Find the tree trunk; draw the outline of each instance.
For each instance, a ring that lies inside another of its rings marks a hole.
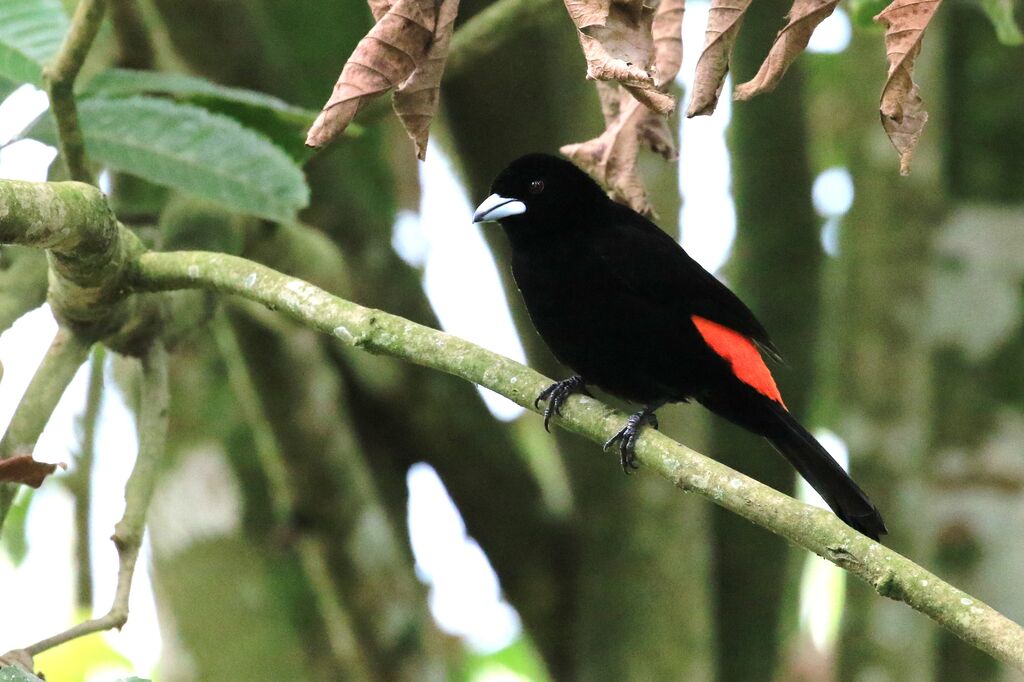
[[[814,381],[821,264],[819,225],[810,201],[811,182],[804,111],[802,67],[794,64],[776,91],[734,105],[730,132],[737,225],[736,240],[727,270],[731,285],[764,324],[788,363],[774,372],[788,406],[808,427]],[[719,680],[774,680],[782,644],[790,634],[783,631],[784,596],[794,592],[797,564],[785,541],[720,508],[713,509]],[[714,420],[709,451],[714,457],[783,492],[793,492],[795,479],[793,469],[763,440],[719,419]],[[781,2],[760,2],[751,4],[731,62],[737,83],[754,76],[789,5]]]
[[[1024,470],[1020,465],[1019,443],[1024,429],[1024,394],[1018,381],[1024,364],[1024,335],[1021,331],[1024,233],[1024,112],[1005,88],[1007,75],[1024,70],[1024,55],[1019,48],[995,44],[991,24],[975,7],[950,5],[943,28],[946,45],[944,68],[948,122],[942,140],[949,190],[959,204],[937,235],[937,262],[931,273],[930,321],[937,349],[934,358],[935,405],[931,441],[933,468],[931,500],[935,500],[938,537],[936,566],[959,586],[993,604],[1018,623],[1024,616],[1024,601],[1017,576],[1005,567],[1021,565],[1024,555],[1020,542],[1007,542],[1004,529],[1018,525],[1024,516]],[[937,668],[939,680],[1010,680],[1022,676],[943,631],[938,634]],[[972,291],[985,291],[983,297],[972,295]]]
[[[934,111],[916,152],[911,177],[899,177],[897,157],[876,122],[877,99],[869,89],[845,87],[849,82],[881,82],[880,37],[856,33],[850,47],[828,72],[830,84],[815,103],[822,125],[823,149],[836,155],[853,177],[855,196],[851,211],[842,220],[839,241],[840,255],[828,274],[836,295],[826,320],[830,389],[839,414],[836,430],[849,446],[853,476],[872,497],[883,514],[890,532],[885,544],[914,559],[927,557],[935,537],[927,486],[929,427],[933,378],[929,359],[930,349],[921,321],[925,311],[926,285],[938,221],[945,215],[935,144],[941,128],[941,112]],[[838,679],[853,681],[876,675],[899,681],[934,679],[933,650],[936,630],[924,619],[879,596],[866,585],[850,582],[843,615]],[[916,79],[927,84],[929,102],[941,98],[932,76],[939,47],[934,26],[918,62]]]

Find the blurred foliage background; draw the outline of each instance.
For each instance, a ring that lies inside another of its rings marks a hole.
[[[766,531],[679,492],[644,472],[628,478],[592,445],[561,432],[545,438],[534,414],[504,424],[492,416],[473,387],[446,375],[353,351],[247,304],[230,301],[173,353],[171,442],[164,481],[199,478],[206,499],[158,493],[151,522],[152,571],[164,645],[160,680],[476,680],[499,669],[533,680],[858,680],[1024,680],[941,630],[929,620],[855,582],[811,593],[803,599],[844,605],[835,638],[815,639],[799,614],[806,557]],[[926,36],[917,70],[931,116],[910,177],[903,178],[875,114],[885,67],[881,31],[870,26],[871,2],[852,3],[853,36],[843,52],[802,55],[775,93],[733,107],[728,137],[738,233],[722,273],[764,322],[789,362],[776,374],[788,404],[808,426],[833,430],[848,446],[854,475],[885,513],[891,546],[1018,620],[1024,620],[1020,567],[1024,564],[1024,388],[1024,50],[998,42],[993,25],[974,3],[949,1]],[[111,195],[121,217],[167,248],[205,248],[237,252],[361,303],[437,327],[420,272],[391,248],[396,215],[419,207],[419,179],[412,146],[393,118],[383,115],[304,164],[312,197],[298,224],[247,218],[115,173]],[[87,70],[112,65],[185,73],[274,95],[297,108],[316,111],[371,18],[364,0],[149,0],[126,38],[105,27]],[[451,158],[470,198],[483,198],[493,177],[512,157],[594,137],[602,129],[599,108],[571,23],[554,1],[458,68],[445,83],[431,144]],[[505,650],[481,655],[434,624],[408,541],[406,475],[420,461],[435,469],[522,621],[523,635]],[[683,442],[784,491],[794,491],[794,473],[761,441],[685,406],[666,410],[662,428]],[[758,0],[750,10],[734,56],[733,75],[743,81],[755,73],[789,4]],[[651,156],[642,166],[664,229],[674,233],[716,229],[710,224],[679,224],[678,168]],[[241,522],[233,532],[181,536],[178,519],[197,516],[229,489],[240,495]],[[855,189],[849,213],[825,218],[814,210],[811,185],[823,170],[845,168]],[[506,274],[510,305],[530,364],[555,378],[564,374],[539,342]],[[274,121],[248,120],[296,156],[303,151]],[[508,256],[499,234],[486,233],[502,273]],[[483,0],[464,0],[460,22],[485,8]],[[69,485],[81,506],[89,486]]]

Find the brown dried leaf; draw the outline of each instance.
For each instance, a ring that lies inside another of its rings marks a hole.
[[[604,81],[597,81],[596,86],[606,127],[611,126],[618,118],[620,111],[621,96],[622,88],[617,84]]]
[[[775,89],[789,67],[806,47],[815,28],[823,21],[832,14],[840,0],[795,0],[787,18],[787,24],[779,32],[765,60],[754,77],[748,82],[738,85],[735,89],[734,96],[735,100],[747,100],[756,95],[771,91]]]
[[[422,161],[425,157],[430,124],[437,112],[440,98],[440,85],[447,57],[455,19],[458,11],[459,0],[441,0],[438,10],[433,42],[425,61],[417,67],[410,77],[396,90],[393,103],[396,113],[415,144],[418,158]]]
[[[566,0],[570,12],[580,29],[580,40],[588,59],[592,56],[588,45],[612,50],[623,64],[645,64],[644,76],[651,77],[655,90],[621,79],[598,79],[597,86],[606,128],[600,136],[585,142],[562,146],[561,152],[581,166],[607,188],[614,199],[626,203],[642,214],[650,215],[652,211],[645,189],[637,173],[637,159],[641,146],[645,145],[670,160],[676,159],[676,147],[672,131],[665,117],[659,114],[657,103],[651,101],[651,91],[675,104],[674,100],[663,92],[677,75],[682,56],[681,26],[685,0],[662,0],[654,11],[638,2],[609,5],[578,0]],[[626,33],[613,36],[614,28],[622,26],[628,20],[635,20],[642,28],[631,46],[620,43]],[[599,5],[607,11],[593,9]]]
[[[729,66],[731,53],[745,13],[752,0],[711,0],[705,36],[705,44],[695,69],[693,91],[687,117],[699,115],[710,115],[716,107]]]
[[[655,49],[652,28],[655,10],[643,4],[643,0],[565,0],[566,7],[578,30],[578,36],[588,65],[587,78],[603,81],[617,81],[648,107],[666,115],[675,109],[674,99],[660,90],[652,73],[655,69]]]
[[[655,81],[658,88],[664,90],[676,77],[682,62],[682,37],[681,33],[685,0],[661,0],[655,13],[652,26],[652,35],[655,47]]]
[[[895,0],[875,17],[875,21],[886,26],[885,42],[889,64],[888,77],[882,92],[879,109],[883,128],[899,154],[901,175],[908,175],[911,158],[928,118],[919,94],[919,88],[913,81],[913,71],[916,58],[920,51],[924,32],[942,0]]]
[[[46,477],[54,472],[58,466],[64,470],[68,466],[64,463],[55,464],[38,462],[30,455],[18,455],[0,460],[0,482],[24,484],[38,489]]]
[[[436,22],[436,7],[433,0],[397,0],[358,44],[343,69],[330,97],[308,133],[306,144],[313,147],[323,147],[342,132],[368,100],[404,82],[425,59],[433,39]],[[382,6],[378,4],[371,11],[378,12]]]
[[[653,151],[669,161],[677,161],[678,154],[673,131],[666,118],[649,111],[638,126],[638,130],[641,142],[645,144]]]
[[[368,0],[368,4],[375,22],[379,22],[380,20],[387,12],[391,8],[392,4],[391,0]]]
[[[637,174],[637,157],[640,147],[641,133],[640,128],[649,115],[654,115],[626,92],[622,90],[618,118],[598,137],[586,142],[562,146],[560,151],[588,172],[607,188],[614,199],[626,203],[642,214],[650,215],[652,211],[645,189]]]
[[[580,30],[592,26],[602,26],[607,21],[610,9],[611,0],[565,0],[565,6],[575,26]]]

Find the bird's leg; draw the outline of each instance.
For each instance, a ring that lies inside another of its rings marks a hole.
[[[543,413],[545,430],[549,432],[549,420],[554,413],[561,417],[561,408],[570,395],[577,393],[582,393],[590,395],[586,388],[584,379],[577,375],[552,384],[537,397],[534,403],[535,407],[539,408],[540,402],[547,400],[548,404]]]
[[[634,448],[639,435],[641,426],[646,423],[658,430],[659,425],[655,411],[661,404],[647,406],[630,416],[623,428],[606,442],[603,447],[606,451],[617,442],[619,446],[621,464],[624,473],[629,474],[632,469],[637,469]]]

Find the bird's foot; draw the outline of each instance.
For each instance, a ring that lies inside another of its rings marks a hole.
[[[639,436],[641,426],[646,423],[658,430],[658,420],[653,408],[647,407],[629,417],[624,427],[607,441],[603,447],[606,451],[618,442],[622,469],[627,475],[633,470],[638,468],[634,451],[636,442]]]
[[[561,408],[569,397],[576,393],[590,394],[587,390],[583,378],[577,375],[552,384],[547,388],[536,398],[534,404],[537,409],[542,401],[549,401],[543,413],[545,430],[549,432],[549,422],[553,414],[561,417]]]

